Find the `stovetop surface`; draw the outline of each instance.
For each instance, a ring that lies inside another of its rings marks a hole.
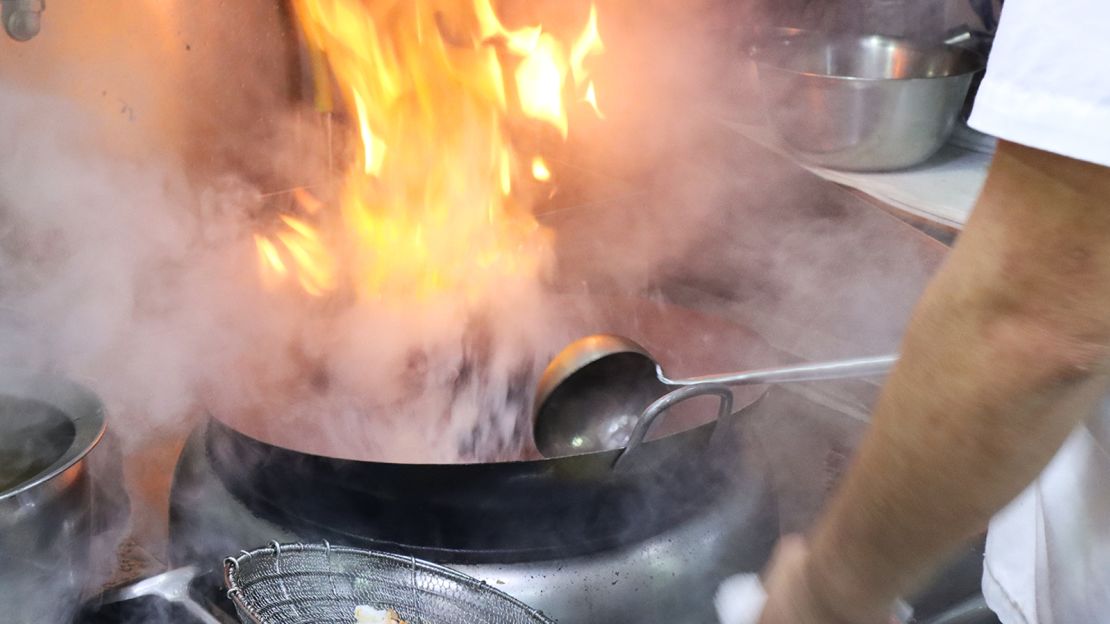
[[[146,596],[108,604],[103,604],[103,596],[114,589],[128,585],[164,572],[168,569],[167,563],[147,550],[133,538],[129,537],[118,546],[116,568],[111,578],[102,585],[100,593],[87,600],[74,620],[72,624],[205,624],[187,611],[184,607],[157,596]],[[230,624],[238,623],[231,613],[229,605],[223,605],[225,610],[208,604],[210,613]],[[193,583],[192,597],[199,602],[203,602],[205,593],[202,586],[207,582],[204,578]]]

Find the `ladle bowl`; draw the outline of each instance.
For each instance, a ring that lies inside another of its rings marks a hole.
[[[600,334],[585,337],[571,343],[552,359],[538,382],[534,407],[534,438],[538,449],[547,458],[624,447],[644,408],[667,392],[667,386],[658,380],[656,372],[657,364],[648,351],[633,340],[617,335]]]
[[[842,379],[872,376],[887,373],[897,360],[897,355],[890,355],[802,364],[681,379],[671,379],[643,346],[623,336],[600,334],[585,337],[571,343],[552,359],[539,380],[533,411],[534,438],[537,448],[545,457],[557,457],[624,447],[646,408],[654,401],[676,388],[716,385],[744,385]]]

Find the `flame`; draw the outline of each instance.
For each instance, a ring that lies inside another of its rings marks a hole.
[[[545,121],[557,128],[565,139],[568,129],[567,117],[562,97],[567,69],[564,52],[560,43],[550,33],[541,33],[534,48],[518,65],[515,75],[520,103],[524,114],[534,119]]]
[[[268,287],[276,286],[287,275],[288,271],[275,245],[267,238],[255,233],[254,238],[258,255],[260,272],[264,284]]]
[[[594,84],[591,80],[587,86],[583,101],[590,105],[591,108],[599,118],[604,119],[605,117],[598,105]]]
[[[532,163],[532,176],[538,181],[545,182],[551,179],[551,173],[544,159],[540,156],[534,156]]]
[[[501,192],[505,196],[509,196],[512,191],[512,180],[511,157],[507,149],[503,148],[499,162],[499,179]]]
[[[298,187],[293,189],[292,193],[295,200],[309,215],[314,215],[320,212],[324,205],[321,201],[314,196],[306,189],[302,187]]]
[[[597,27],[597,13],[596,6],[591,6],[588,22],[585,28],[572,47],[570,59],[572,74],[577,85],[587,81],[589,75],[584,64],[587,57],[604,52],[604,46]]]
[[[385,152],[385,144],[375,136],[370,127],[368,108],[357,91],[352,92],[359,123],[360,136],[363,147],[363,169],[366,174],[376,176],[380,174]]]
[[[297,268],[298,281],[304,290],[313,296],[320,296],[335,288],[335,269],[333,260],[316,229],[306,222],[287,215],[282,215],[281,220],[285,227],[274,235],[282,245]]]
[[[304,189],[296,189],[297,214],[281,214],[269,230],[254,236],[264,286],[293,283],[311,295],[322,296],[344,287],[363,297],[417,297],[446,292],[466,295],[491,291],[504,276],[536,274],[549,247],[549,236],[530,214],[529,184],[519,184],[524,175],[545,183],[553,177],[543,157],[521,158],[508,132],[525,120],[554,127],[564,139],[569,133],[567,102],[585,102],[597,110],[593,81],[588,81],[587,58],[603,50],[593,6],[583,31],[573,42],[565,42],[539,24],[510,29],[502,23],[490,0],[406,0],[402,2],[369,2],[365,0],[293,0],[308,46],[313,68],[317,110],[330,110],[332,79],[319,75],[328,69],[351,121],[351,137],[357,144],[340,186],[326,203]]]

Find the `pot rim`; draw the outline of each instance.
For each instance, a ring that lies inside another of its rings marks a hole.
[[[59,476],[83,460],[104,436],[107,427],[104,407],[99,398],[90,390],[79,384],[55,374],[34,372],[21,369],[0,368],[0,394],[6,394],[20,398],[40,401],[53,407],[67,417],[74,426],[74,435],[68,448],[51,463],[31,477],[6,490],[0,491],[0,503],[44,484]]]
[[[769,70],[795,76],[836,82],[859,83],[908,83],[916,81],[941,81],[962,78],[983,71],[986,66],[986,61],[980,54],[956,45],[942,42],[928,43],[912,39],[881,35],[824,34],[811,31],[806,31],[788,38],[793,43],[800,41],[808,41],[819,45],[824,44],[850,42],[857,43],[869,40],[875,40],[921,51],[933,51],[963,57],[968,67],[962,71],[933,76],[875,77],[840,75],[794,69],[786,67],[767,58],[769,49],[782,49],[781,41],[777,47],[773,44],[761,46],[752,59],[760,71]]]

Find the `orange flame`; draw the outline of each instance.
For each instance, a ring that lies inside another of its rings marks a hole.
[[[360,139],[363,145],[363,170],[366,174],[376,176],[380,174],[386,147],[384,143],[376,137],[370,127],[368,108],[356,89],[352,94],[359,122]]]
[[[587,80],[589,75],[584,64],[587,57],[604,52],[604,46],[597,27],[597,13],[596,6],[591,6],[590,14],[587,25],[573,45],[570,58],[572,73],[576,84],[581,84]]]
[[[599,118],[604,119],[605,117],[598,105],[594,84],[591,80],[587,85],[586,91],[584,96],[583,101],[590,105],[591,108]]]
[[[335,202],[325,204],[301,188],[294,192],[304,219],[284,214],[271,232],[254,236],[263,283],[268,287],[292,280],[305,292],[318,296],[346,287],[366,297],[417,296],[446,292],[469,294],[493,288],[501,276],[535,274],[549,245],[547,234],[531,216],[524,176],[546,183],[552,176],[543,157],[521,158],[507,134],[515,119],[528,119],[554,127],[565,138],[569,130],[566,101],[585,102],[598,112],[593,82],[588,80],[586,58],[603,51],[594,7],[581,34],[569,45],[538,25],[511,30],[503,25],[490,0],[407,0],[403,2],[368,2],[364,0],[293,0],[316,69],[329,68],[352,120],[353,138],[359,142]],[[329,80],[315,76],[316,89],[329,88]],[[331,100],[317,92],[317,107]]]
[[[534,47],[518,65],[515,75],[522,111],[529,117],[548,122],[559,130],[563,137],[567,137],[568,127],[567,117],[562,97],[567,67],[564,52],[560,43],[550,33],[541,33]]]
[[[269,287],[277,286],[287,274],[288,270],[275,245],[268,238],[255,234],[254,239],[258,253],[260,273],[264,284]]]
[[[540,156],[533,157],[532,166],[532,176],[538,181],[545,182],[551,179],[551,173],[544,159]]]

